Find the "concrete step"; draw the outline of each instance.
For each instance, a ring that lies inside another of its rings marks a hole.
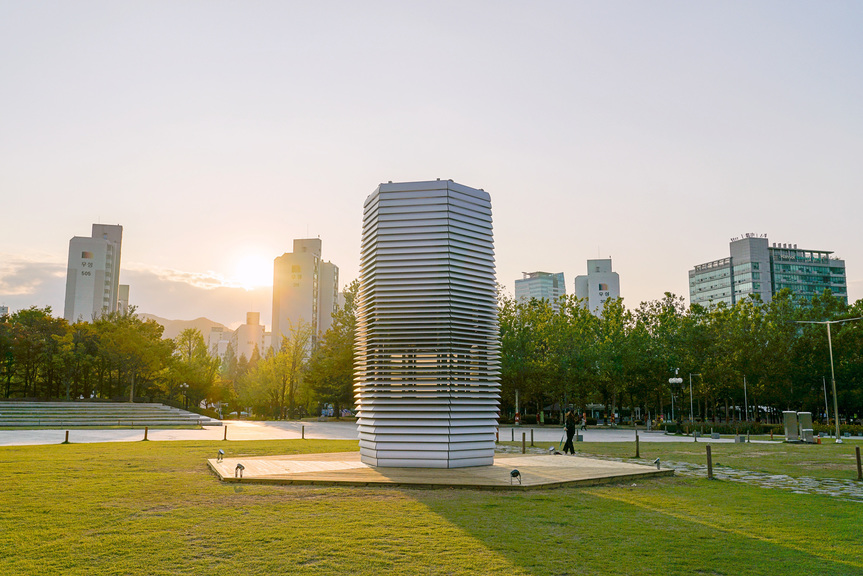
[[[190,425],[221,426],[221,422],[211,418],[176,408],[154,403],[131,404],[127,403],[46,402],[0,402],[0,427],[30,428],[68,426],[186,426]]]

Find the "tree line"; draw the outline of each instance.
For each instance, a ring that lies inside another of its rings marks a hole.
[[[863,300],[850,305],[826,292],[800,307],[790,292],[782,291],[768,303],[746,297],[735,305],[686,306],[683,298],[670,294],[628,310],[621,299],[608,299],[597,317],[573,296],[562,297],[555,308],[546,300],[519,301],[501,293],[498,301],[501,344],[501,417],[513,417],[517,393],[522,414],[547,413],[570,405],[584,411],[591,405],[610,417],[670,417],[673,397],[677,416],[688,419],[691,405],[694,418],[704,421],[779,420],[783,409],[806,410],[822,416],[827,394],[833,418],[830,362],[826,325],[801,322],[850,319],[863,316]],[[191,406],[221,407],[224,415],[235,412],[276,419],[295,418],[318,413],[322,406],[331,405],[336,413],[353,406],[353,351],[357,282],[345,291],[345,304],[335,312],[331,329],[315,336],[307,324],[293,325],[276,349],[237,358],[230,348],[222,361],[211,356],[200,332],[189,328],[173,339],[162,339],[163,327],[129,312],[71,324],[52,316],[50,308],[30,308],[0,318],[0,394],[5,398],[74,399],[147,399],[180,402],[187,397]],[[863,321],[851,321],[830,327],[840,415],[846,419],[858,419],[863,412]],[[683,383],[668,383],[677,376]]]
[[[163,326],[154,321],[141,319],[135,312],[108,314],[88,322],[68,323],[65,319],[53,317],[51,307],[33,307],[0,317],[0,397],[7,399],[35,399],[157,401],[177,405],[183,404],[212,415],[237,413],[276,419],[293,418],[317,412],[321,405],[333,405],[337,416],[342,408],[352,406],[352,348],[354,328],[354,301],[357,289],[355,283],[346,290],[345,305],[334,314],[332,328],[317,338],[312,337],[311,328],[305,324],[294,325],[275,352],[271,347],[262,354],[255,348],[251,358],[237,357],[229,346],[223,361],[211,354],[200,331],[188,328],[172,339],[163,339]]]
[[[518,390],[521,413],[532,413],[554,406],[598,406],[603,415],[670,417],[673,400],[677,419],[695,419],[730,422],[742,420],[780,422],[782,410],[805,410],[817,415],[825,413],[825,392],[830,398],[830,415],[833,419],[830,362],[826,325],[800,322],[850,319],[863,316],[863,300],[851,306],[827,292],[799,306],[790,291],[785,290],[766,303],[757,298],[745,298],[734,305],[686,306],[683,299],[667,292],[661,300],[641,303],[636,309],[626,309],[622,299],[607,299],[600,316],[593,316],[575,296],[561,297],[556,310],[547,300],[518,301],[505,295],[500,297],[500,315],[503,416],[512,415]],[[863,322],[850,321],[831,326],[834,362],[840,412],[843,417],[857,419],[863,412]]]

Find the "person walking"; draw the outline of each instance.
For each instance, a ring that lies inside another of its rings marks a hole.
[[[564,423],[566,432],[567,439],[563,449],[564,454],[566,454],[568,449],[570,454],[574,454],[573,438],[575,434],[576,424],[576,418],[574,413],[571,408],[566,414]]]

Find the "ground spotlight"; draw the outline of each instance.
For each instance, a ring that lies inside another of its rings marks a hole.
[[[222,462],[223,460],[224,454],[224,450],[220,449],[219,448],[217,458],[217,462]]]
[[[511,478],[511,485],[516,478],[521,486],[522,480],[520,472],[516,469],[513,469],[510,474]]]
[[[657,469],[660,469],[660,460],[661,459],[657,458],[652,462],[656,465]]]
[[[240,463],[239,462],[236,466],[235,471],[235,478],[239,476],[241,480],[243,476],[243,471],[245,467]]]

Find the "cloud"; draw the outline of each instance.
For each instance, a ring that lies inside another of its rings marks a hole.
[[[31,258],[0,253],[0,304],[8,306],[11,312],[33,306],[50,308],[55,315],[62,315],[65,286],[66,264],[37,257]]]
[[[137,263],[132,263],[128,265],[124,265],[124,271],[132,274],[136,273],[147,274],[157,277],[161,281],[187,284],[194,287],[207,290],[211,290],[224,287],[233,288],[239,288],[239,285],[229,282],[220,274],[210,271],[204,273],[180,271],[168,268],[155,267]]]
[[[245,289],[213,272],[188,272],[131,263],[121,269],[120,283],[130,285],[130,302],[140,313],[150,313],[169,319],[188,320],[205,317],[229,326],[245,323],[247,311],[260,312],[262,324],[271,324],[272,288]],[[0,304],[8,306],[11,312],[33,306],[50,307],[55,316],[62,316],[64,307],[66,263],[0,254]]]
[[[272,301],[272,288],[248,290],[226,280],[221,276],[211,272],[203,273],[189,272],[149,267],[141,265],[131,265],[121,272],[121,282],[130,285],[130,303],[137,307],[138,312],[154,314],[169,319],[192,320],[202,316],[229,326],[245,322],[247,312],[260,312],[262,324],[270,324]]]
[[[65,283],[66,266],[60,263],[31,260],[19,257],[12,257],[6,254],[0,254],[0,291],[0,295],[7,296],[15,296],[35,294],[47,284],[54,284],[59,280]]]

